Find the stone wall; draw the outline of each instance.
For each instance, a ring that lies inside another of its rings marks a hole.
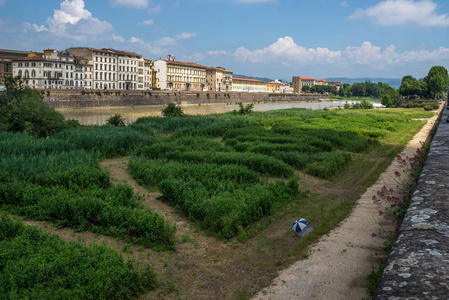
[[[54,108],[72,108],[95,107],[126,106],[153,105],[164,105],[170,103],[184,104],[215,103],[234,103],[238,102],[247,103],[254,103],[292,101],[296,102],[304,101],[329,100],[321,96],[313,95],[279,95],[275,96],[265,93],[243,93],[231,92],[227,93],[221,92],[184,92],[162,91],[149,91],[145,92],[137,91],[113,92],[107,91],[100,91],[96,92],[92,91],[57,91],[52,90],[43,92],[44,97],[44,101],[50,106]]]
[[[389,263],[385,269],[379,286],[373,299],[449,299],[449,124],[446,120],[449,115],[449,110],[442,111],[442,117],[430,147],[430,151],[403,223],[400,229],[399,236],[389,257]]]

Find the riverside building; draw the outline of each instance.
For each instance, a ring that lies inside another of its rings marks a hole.
[[[21,76],[24,80],[25,84],[31,88],[38,89],[73,89],[92,88],[92,72],[91,74],[92,65],[89,65],[87,60],[81,57],[65,53],[59,52],[53,49],[47,49],[42,53],[30,51],[27,57],[19,59],[12,60],[13,66],[13,76]]]
[[[214,68],[206,68],[206,82],[207,90],[212,91],[232,91],[232,86],[233,72],[222,67],[218,67]]]
[[[171,55],[168,55],[167,59],[159,59],[154,62],[154,68],[157,73],[159,87],[164,90],[189,91],[203,91],[206,83],[206,71],[207,67],[194,63],[176,61],[175,57]]]
[[[93,88],[97,89],[114,90],[118,89],[123,90],[145,90],[144,59],[141,55],[131,52],[106,48],[100,49],[82,47],[68,48],[66,52],[85,58],[93,67]]]
[[[262,81],[254,79],[240,78],[235,78],[235,76],[232,80],[232,91],[239,92],[266,92],[266,83]]]

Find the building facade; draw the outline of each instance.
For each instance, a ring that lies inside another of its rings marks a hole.
[[[67,48],[68,53],[87,59],[88,63],[93,66],[92,77],[93,89],[100,89],[113,90],[117,89],[124,90],[141,90],[145,89],[144,63],[144,59],[141,55],[131,52],[105,48],[101,49],[88,48],[84,47]]]
[[[27,51],[18,51],[14,50],[0,49],[0,86],[4,86],[5,84],[5,77],[8,76],[12,76],[13,74],[13,64],[12,60],[24,58],[28,56],[29,52]]]
[[[91,72],[92,66],[88,64],[86,59],[65,53],[61,53],[53,49],[46,49],[43,53],[33,52],[29,52],[28,57],[13,60],[13,75],[22,77],[26,85],[35,89],[77,89],[92,88]]]
[[[212,91],[232,91],[232,84],[233,72],[222,67],[218,67],[214,68],[206,68],[206,82],[207,90]]]
[[[254,79],[238,78],[233,77],[232,82],[232,91],[239,92],[266,92],[266,83],[262,81]]]
[[[203,91],[206,85],[206,71],[207,67],[194,63],[176,61],[174,56],[169,55],[166,60],[159,59],[154,62],[154,68],[157,73],[160,88],[164,90],[189,91]]]
[[[307,86],[311,87],[311,86],[315,85],[315,79],[310,77],[305,77],[293,76],[292,79],[292,84],[294,93],[298,93],[298,94],[302,92],[302,88],[303,86]]]

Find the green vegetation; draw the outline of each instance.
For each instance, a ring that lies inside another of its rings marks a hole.
[[[130,243],[121,249],[131,254],[131,244],[139,244],[142,252],[145,246],[158,251],[175,249],[175,227],[158,214],[142,206],[141,199],[128,184],[111,184],[108,174],[99,167],[99,159],[130,155],[130,171],[136,180],[150,189],[161,192],[161,200],[174,207],[189,220],[193,226],[219,238],[244,243],[275,222],[296,216],[305,216],[316,228],[311,234],[293,245],[283,248],[284,242],[272,240],[276,245],[273,249],[265,247],[262,251],[275,251],[287,260],[297,258],[316,239],[327,232],[349,214],[360,190],[366,188],[420,127],[423,122],[410,122],[413,117],[429,117],[431,113],[414,109],[377,111],[366,109],[319,111],[297,109],[263,112],[255,112],[241,104],[244,113],[232,113],[203,116],[185,116],[177,105],[167,105],[167,116],[183,116],[141,118],[125,127],[120,125],[121,116],[112,116],[108,125],[83,127],[71,122],[74,128],[68,128],[65,120],[59,129],[42,134],[29,130],[11,133],[11,118],[1,116],[0,137],[0,211],[31,219],[47,221],[77,230],[105,234]],[[90,298],[109,299],[131,298],[158,285],[150,268],[140,269],[130,261],[126,264],[115,253],[103,246],[84,247],[48,236],[9,217],[0,216],[0,249],[4,259],[1,264],[0,292],[10,298]],[[2,96],[3,110],[9,114],[14,103],[24,101],[29,91],[20,94],[20,82],[14,82],[18,85]],[[344,193],[315,190],[311,187],[327,187],[333,185],[352,188]],[[274,263],[267,261],[268,271],[275,271]],[[29,129],[40,123],[31,120]],[[181,242],[189,240],[185,234]]]
[[[399,89],[399,93],[403,96],[417,96],[424,99],[430,99],[445,98],[448,89],[449,81],[449,77],[447,69],[442,66],[433,66],[429,71],[427,76],[423,78],[418,80],[409,75],[403,77],[401,85]]]
[[[112,116],[107,119],[106,124],[108,124],[119,127],[125,127],[126,125],[125,119],[120,115],[118,114]]]
[[[68,127],[70,123],[66,123],[63,116],[45,104],[40,93],[27,87],[23,84],[23,80],[19,77],[5,77],[6,92],[0,93],[0,131],[4,131],[19,132],[40,137],[47,137]]]
[[[245,227],[266,216],[273,214],[280,208],[307,194],[295,185],[295,169],[310,175],[325,179],[331,179],[344,170],[353,162],[354,155],[361,155],[380,146],[379,140],[395,137],[409,128],[409,118],[404,115],[387,111],[362,114],[360,110],[342,111],[316,111],[293,109],[243,115],[230,113],[222,115],[175,118],[163,118],[153,117],[140,119],[130,127],[143,132],[150,132],[156,137],[152,144],[136,149],[130,164],[131,173],[140,183],[153,190],[159,190],[163,195],[161,199],[178,208],[191,220],[196,222],[204,229],[222,238],[230,238],[245,231]]]
[[[0,251],[1,255],[0,294],[6,299],[131,299],[150,289],[154,289],[157,285],[155,272],[148,266],[140,270],[130,259],[126,263],[119,254],[103,245],[96,245],[85,247],[78,243],[67,243],[58,237],[46,234],[34,227],[26,226],[20,221],[0,213]]]
[[[163,108],[161,112],[164,117],[180,117],[184,115],[182,108],[174,103],[169,103],[168,105]]]

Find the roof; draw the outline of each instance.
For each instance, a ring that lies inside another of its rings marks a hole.
[[[246,78],[239,78],[233,77],[233,81],[236,80],[246,81],[251,82],[264,83],[264,82],[259,80]]]
[[[314,78],[310,77],[300,77],[301,80],[314,80]]]
[[[328,82],[326,80],[322,79],[315,79],[315,81],[326,82]]]
[[[167,60],[162,60],[168,63],[180,65],[195,67],[208,69],[207,68],[207,67],[196,63],[186,62],[175,61]]]

